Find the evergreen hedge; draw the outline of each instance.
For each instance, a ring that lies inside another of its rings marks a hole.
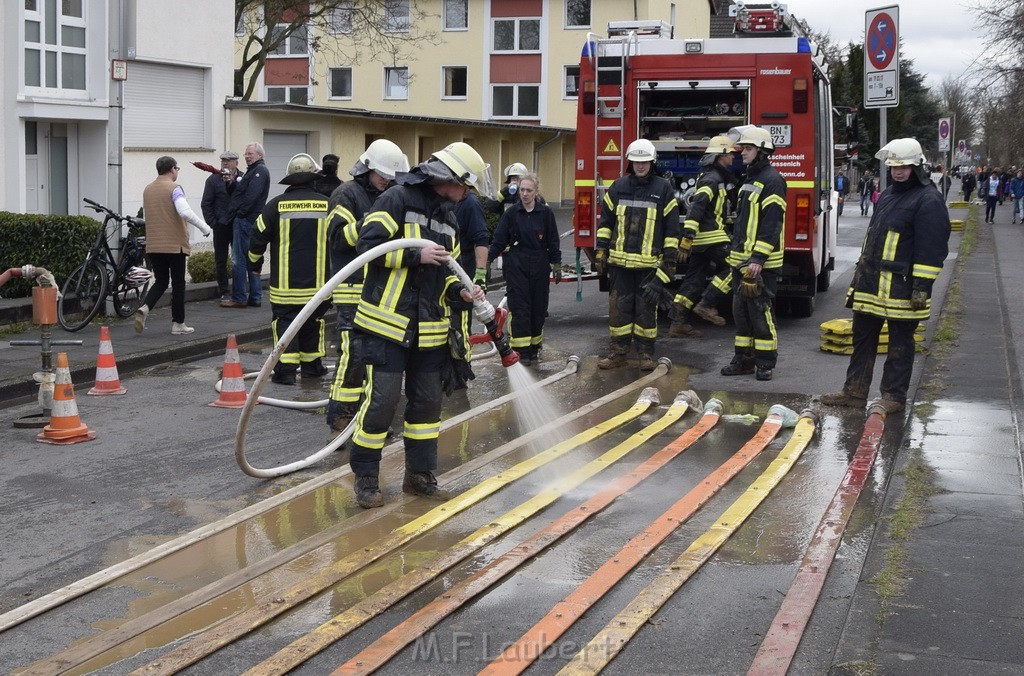
[[[86,216],[72,216],[37,214],[20,214],[0,211],[0,271],[29,264],[45,268],[54,274],[58,285],[62,284],[69,274],[83,262],[86,254],[95,241],[102,223]],[[27,297],[31,295],[31,288],[36,282],[17,278],[0,287],[0,297],[7,298]]]

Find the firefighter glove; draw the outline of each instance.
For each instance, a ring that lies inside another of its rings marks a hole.
[[[264,259],[261,255],[261,257],[255,261],[250,261],[249,266],[251,271],[258,274],[262,271],[264,264]]]
[[[661,269],[668,276],[670,280],[674,278],[676,272],[676,268],[678,257],[678,250],[674,248],[668,248],[663,251],[662,262]]]
[[[755,299],[761,296],[764,287],[764,283],[760,275],[751,277],[744,274],[740,287],[740,292],[743,297],[750,299]]]
[[[911,308],[914,310],[924,310],[927,306],[929,296],[928,292],[922,289],[915,289],[912,293],[910,301]]]
[[[693,242],[692,239],[687,238],[683,238],[680,242],[678,253],[678,262],[686,263],[690,254]]]
[[[487,268],[476,268],[475,273],[473,278],[473,282],[486,292],[487,288]]]
[[[602,249],[596,251],[594,263],[595,269],[599,275],[604,275],[607,270],[607,257],[608,253],[607,250]]]
[[[553,279],[556,285],[562,281],[562,272],[560,263],[552,263],[551,268]]]

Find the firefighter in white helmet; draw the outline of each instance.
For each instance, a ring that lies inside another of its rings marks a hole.
[[[904,410],[912,371],[915,347],[914,336],[919,322],[930,317],[932,288],[947,255],[951,225],[942,194],[935,187],[923,166],[924,158],[920,144],[913,137],[891,140],[875,156],[888,169],[891,180],[875,206],[847,297],[847,306],[853,309],[853,351],[842,390],[820,397],[824,405],[865,407],[869,393],[882,325],[888,321],[888,349],[880,385],[880,399],[872,406],[889,414]]]
[[[411,237],[432,240],[435,244],[421,248],[401,249],[379,257],[367,265],[362,294],[354,319],[354,331],[367,372],[368,394],[359,407],[350,452],[357,503],[366,509],[383,505],[378,479],[381,452],[399,402],[404,376],[406,400],[403,433],[406,471],[403,486],[405,492],[441,500],[449,498],[448,492],[439,488],[433,473],[437,463],[437,441],[440,424],[444,371],[451,371],[449,342],[450,305],[461,300],[468,303],[485,297],[481,287],[466,288],[444,264],[453,256],[459,256],[458,229],[452,206],[466,197],[470,190],[493,196],[494,190],[489,167],[473,147],[458,141],[434,153],[427,161],[396,177],[396,184],[382,193],[364,218],[355,247],[360,254],[391,240]]]
[[[733,164],[735,147],[728,136],[718,135],[710,139],[700,163],[702,170],[696,184],[693,198],[684,220],[679,258],[687,264],[684,277],[674,301],[676,313],[669,330],[669,337],[701,337],[702,333],[687,323],[687,315],[691,312],[717,326],[724,326],[725,320],[718,313],[717,306],[731,291],[732,272],[726,263],[730,238],[726,228],[726,220],[730,213],[730,194],[734,194],[738,182],[729,167]],[[716,272],[709,283],[705,283],[714,266]]]
[[[778,279],[777,270],[783,264],[786,202],[786,182],[770,162],[770,156],[774,150],[774,144],[768,131],[753,124],[730,129],[729,133],[746,167],[746,178],[739,192],[738,206],[727,261],[733,271],[733,311],[736,328],[733,360],[721,370],[721,374],[727,376],[755,373],[757,380],[771,380],[777,360],[778,338],[774,308]]]
[[[487,211],[500,215],[504,212],[507,207],[519,203],[520,199],[518,193],[520,179],[530,173],[528,169],[523,163],[516,162],[505,167],[503,174],[505,178],[504,185],[500,190],[496,200],[488,199],[484,201],[484,206]],[[538,196],[541,204],[545,203],[542,197]]]
[[[272,333],[275,343],[288,328],[303,308],[327,281],[327,251],[328,198],[314,189],[320,168],[311,156],[301,153],[292,157],[287,166],[287,175],[278,182],[287,186],[284,193],[268,201],[256,222],[249,245],[248,260],[252,271],[262,270],[264,252],[269,248],[271,252],[271,272],[269,293],[272,309]],[[272,382],[294,386],[297,372],[300,368],[303,378],[320,379],[327,371],[321,359],[324,355],[325,335],[324,316],[331,304],[325,300],[304,323],[296,336],[285,349],[274,371]]]
[[[610,285],[609,304],[610,351],[597,363],[601,369],[609,369],[624,365],[631,344],[636,343],[640,370],[649,371],[655,368],[654,352],[657,335],[657,305],[645,292],[645,288],[653,285],[660,288],[673,279],[677,260],[680,233],[679,210],[672,184],[655,173],[656,149],[648,139],[637,139],[626,150],[627,173],[613,182],[603,198],[600,224],[596,236],[595,264],[599,273],[607,273]]]
[[[409,161],[398,145],[387,139],[379,139],[372,142],[348,172],[354,179],[339,186],[331,195],[332,208],[328,236],[332,276],[357,257],[356,245],[363,216],[369,212],[377,197],[393,183],[398,173],[409,171]],[[361,269],[334,288],[333,296],[338,334],[338,362],[327,408],[326,422],[332,431],[339,432],[346,428],[357,412],[364,384],[365,368],[352,346],[352,332],[356,310],[363,289],[363,273]]]

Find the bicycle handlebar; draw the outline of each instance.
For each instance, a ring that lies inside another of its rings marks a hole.
[[[105,213],[111,218],[118,221],[124,221],[130,226],[144,227],[146,220],[130,216],[123,216],[104,206],[88,198],[83,198],[83,201],[89,205],[94,211],[98,212]]]

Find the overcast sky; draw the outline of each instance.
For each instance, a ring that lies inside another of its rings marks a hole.
[[[848,41],[864,43],[865,11],[899,5],[899,27],[903,45],[901,58],[912,58],[916,72],[925,74],[928,87],[937,87],[946,75],[959,76],[969,69],[981,50],[983,35],[976,24],[979,3],[966,0],[906,0],[900,2],[849,0],[783,0],[792,15],[804,20],[817,32],[828,32],[836,43],[844,47]]]

